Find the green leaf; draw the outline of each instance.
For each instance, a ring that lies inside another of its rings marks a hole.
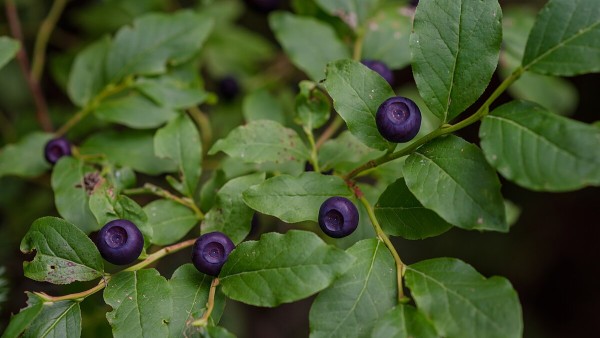
[[[217,193],[220,188],[227,182],[227,178],[223,170],[214,170],[209,179],[203,183],[200,192],[200,209],[205,212],[209,210],[213,206],[216,201]]]
[[[57,162],[52,172],[51,183],[55,198],[55,205],[58,212],[64,219],[80,228],[83,232],[88,233],[100,229],[100,227],[91,211],[88,205],[89,198],[87,190],[94,187],[86,185],[85,181],[92,182],[96,182],[99,176],[92,166],[86,165],[83,161],[70,157],[64,157]]]
[[[104,268],[102,259],[94,243],[77,227],[59,218],[51,217],[44,217],[36,220],[24,237],[19,249],[26,254],[35,250],[36,254],[32,261],[23,263],[24,272],[27,277],[39,281],[45,281],[57,284],[67,284],[77,281],[88,281],[102,276]]]
[[[362,1],[364,0],[314,0],[317,4],[331,15],[340,17],[347,25],[353,29],[356,29],[364,24],[365,21],[369,18],[373,11],[378,7],[382,0]]]
[[[143,129],[148,129],[157,127],[172,119],[178,114],[172,109],[159,106],[143,95],[136,91],[132,90],[116,97],[101,101],[99,106],[95,109],[94,113],[99,119],[111,122],[122,124],[132,128]]]
[[[186,82],[181,79],[168,75],[165,75],[153,78],[140,78],[136,80],[135,86],[138,90],[161,106],[170,109],[183,109],[196,106],[205,101],[208,97],[208,93],[201,88],[198,84]]]
[[[278,305],[303,299],[324,289],[348,269],[354,260],[352,256],[339,249],[324,243],[318,236],[311,232],[294,230],[290,230],[286,234],[270,233],[263,234],[258,241],[249,241],[241,243],[230,255],[219,276],[223,291],[228,297],[251,305],[273,307]]]
[[[524,68],[541,74],[569,76],[600,71],[600,50],[598,42],[600,38],[600,8],[596,0],[550,0],[540,12],[530,33],[522,63]]]
[[[1,337],[4,338],[18,338],[24,330],[28,328],[33,321],[42,313],[44,303],[43,303],[39,297],[31,293],[27,293],[28,296],[27,307],[21,310],[17,315],[11,316],[10,321],[4,332]]]
[[[215,154],[219,151],[223,151],[232,157],[240,159],[247,163],[282,162],[288,161],[297,162],[303,162],[308,159],[310,155],[308,150],[298,135],[294,130],[286,128],[276,122],[268,120],[258,120],[239,127],[230,132],[226,138],[218,140],[209,151],[210,155]]]
[[[550,113],[538,105],[523,101],[514,101],[497,108],[490,114],[484,118],[480,130],[481,145],[488,162],[506,178],[528,189],[543,191],[565,191],[574,190],[590,185],[600,185],[600,130],[592,126]]]
[[[367,146],[381,150],[387,150],[392,145],[382,137],[376,127],[375,117],[378,107],[387,99],[395,95],[388,83],[377,73],[356,61],[350,60],[340,60],[327,65],[327,77],[324,85],[333,100],[335,109],[345,121],[350,131]]]
[[[364,337],[369,335],[377,321],[395,305],[397,300],[396,268],[391,254],[382,242],[376,239],[369,239],[358,242],[346,251],[357,259],[350,269],[329,288],[319,294],[312,305],[309,316],[311,337]]]
[[[176,338],[189,336],[197,329],[190,325],[193,320],[198,319],[203,315],[206,309],[210,288],[213,277],[201,273],[191,264],[184,264],[175,271],[169,281],[172,290],[173,308],[173,315],[169,324],[170,337]],[[220,292],[215,293],[215,307],[209,318],[217,324],[225,305],[225,296]]]
[[[326,141],[319,150],[319,161],[322,171],[333,169],[340,172],[348,172],[363,163],[381,156],[384,152],[374,150],[364,145],[361,141],[348,131],[343,131],[337,138]]]
[[[510,226],[512,226],[516,224],[520,216],[521,212],[521,208],[517,205],[510,201],[505,199],[504,202],[505,207],[507,224]]]
[[[175,172],[177,167],[174,162],[168,159],[161,159],[155,156],[154,143],[154,134],[149,131],[123,130],[118,132],[114,131],[106,131],[95,134],[89,138],[81,145],[80,152],[87,155],[94,155],[103,154],[111,162],[117,165],[130,167],[137,171],[151,175],[156,175],[167,172]]]
[[[148,14],[134,20],[133,25],[121,28],[115,37],[106,57],[106,74],[110,82],[116,82],[129,75],[148,75],[165,73],[168,65],[175,65],[183,63],[199,53],[200,49],[213,27],[213,21],[202,17],[190,11],[180,11],[173,14]]]
[[[313,81],[318,81],[324,78],[324,72],[327,64],[332,61],[350,58],[350,51],[335,34],[334,30],[330,26],[315,19],[308,17],[297,16],[289,13],[281,12],[275,12],[269,16],[269,24],[277,39],[293,63],[310,77]]]
[[[36,177],[48,170],[50,166],[44,157],[44,149],[47,142],[52,138],[51,134],[39,132],[34,132],[25,136],[15,144],[9,144],[0,150],[0,177],[7,175],[14,175],[22,177]]]
[[[185,206],[170,200],[160,199],[152,202],[144,206],[144,211],[148,218],[148,224],[152,229],[152,243],[159,245],[168,245],[177,241],[187,234],[197,223],[198,219],[192,210]]]
[[[15,57],[20,48],[20,43],[16,40],[6,36],[0,36],[0,69],[5,65],[12,59]]]
[[[407,338],[411,337],[428,338],[434,338],[439,337],[431,323],[423,313],[411,305],[400,304],[390,311],[377,322],[370,338]]]
[[[316,129],[324,125],[329,120],[331,108],[328,96],[320,90],[314,82],[308,81],[302,81],[299,83],[300,93],[296,96],[295,105],[297,120],[296,122],[304,126],[309,130]]]
[[[251,230],[251,222],[254,211],[245,204],[242,198],[242,193],[250,187],[262,183],[265,178],[265,173],[257,173],[240,177],[231,180],[218,190],[215,204],[206,215],[202,227],[203,232],[219,231],[225,233],[236,245],[244,240]]]
[[[236,336],[225,329],[226,328],[215,326],[210,326],[206,328],[206,331],[203,336],[205,338],[235,338]]]
[[[374,211],[377,218],[381,224],[382,229],[388,234],[395,236],[401,236],[407,239],[422,239],[439,235],[449,230],[452,226],[445,221],[433,211],[424,207],[409,190],[403,177],[386,188],[374,207]]]
[[[399,4],[381,8],[366,24],[364,40],[362,47],[362,59],[378,60],[383,62],[391,69],[400,69],[410,64],[411,60],[411,52],[409,46],[409,40],[412,27],[412,23],[411,16],[406,15]]]
[[[456,136],[450,135],[435,140],[421,147],[407,158],[404,167],[404,173],[407,185],[410,190],[423,206],[434,211],[450,224],[465,229],[488,230],[508,232],[503,201],[500,191],[500,183],[494,169],[486,162],[482,152],[478,147]]]
[[[444,0],[440,1],[425,1],[419,5],[415,15],[410,44],[413,57],[412,67],[415,81],[424,100],[433,113],[445,122],[452,120],[477,100],[487,86],[496,67],[502,38],[502,12],[497,0]]]
[[[87,47],[77,54],[74,61],[69,74],[67,86],[67,92],[72,102],[78,106],[82,107],[89,103],[96,95],[100,93],[107,83],[104,71],[104,62],[111,43],[110,38],[104,37]]]
[[[292,223],[310,220],[316,222],[318,217],[318,211],[321,205],[327,198],[335,196],[343,196],[348,197],[352,196],[352,192],[341,177],[337,176],[324,175],[313,172],[306,172],[297,177],[286,175],[275,176],[258,185],[251,187],[243,193],[243,201],[253,209],[265,214],[274,216],[288,223]]]
[[[154,146],[156,155],[161,158],[170,158],[178,165],[185,194],[190,197],[194,195],[201,174],[202,146],[199,133],[191,119],[186,114],[181,114],[172,120],[164,127],[158,130],[155,135],[154,142]]]
[[[283,125],[285,122],[285,117],[284,108],[280,102],[266,89],[259,89],[248,94],[243,101],[243,111],[244,119],[248,122],[265,119],[277,122]]]
[[[78,338],[81,336],[81,312],[79,302],[71,301],[63,301],[48,303],[42,303],[42,300],[35,296],[30,295],[28,300],[42,305],[42,310],[33,321],[26,330],[23,336],[25,338],[53,337]],[[37,300],[33,300],[34,296]]]
[[[168,282],[154,269],[145,269],[136,271],[124,271],[112,276],[104,292],[104,301],[113,309],[105,315],[112,328],[114,338],[124,337],[128,338],[135,337],[167,337],[169,332],[168,324],[171,320],[172,314],[172,307],[171,288]]]
[[[523,326],[519,301],[517,294],[507,279],[495,276],[487,279],[469,265],[459,260],[451,258],[438,258],[424,261],[408,266],[405,275],[406,284],[410,289],[418,308],[428,316],[441,336],[449,338],[453,337],[470,338],[489,337],[508,338],[522,336]]]

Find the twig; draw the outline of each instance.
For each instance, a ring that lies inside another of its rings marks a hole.
[[[38,296],[44,300],[44,302],[55,302],[67,300],[71,300],[80,301],[89,296],[103,289],[108,283],[111,277],[112,276],[108,275],[103,277],[101,281],[94,287],[90,289],[80,292],[67,295],[59,296],[51,296],[42,292],[33,292]]]
[[[191,209],[196,214],[197,218],[201,220],[204,219],[204,215],[200,209],[195,205],[194,201],[188,198],[183,197],[179,197],[166,190],[162,188],[149,183],[145,183],[143,187],[139,188],[126,189],[122,192],[127,195],[146,194],[152,194],[156,196],[164,198],[169,199],[175,202],[183,205]]]
[[[49,12],[48,16],[44,19],[39,28],[34,48],[32,60],[31,76],[35,81],[39,81],[42,75],[45,63],[46,48],[49,38],[53,31],[63,11],[68,0],[55,0]]]
[[[315,146],[317,150],[318,149],[323,145],[323,143],[333,136],[341,126],[343,126],[344,122],[338,114],[329,126],[328,126],[318,139]]]
[[[214,308],[214,302],[216,291],[216,289],[220,282],[218,278],[215,277],[212,282],[211,285],[208,298],[207,305],[207,309],[206,311],[201,318],[193,322],[192,323],[193,326],[206,326]]]

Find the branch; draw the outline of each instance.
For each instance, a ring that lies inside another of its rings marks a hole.
[[[53,31],[63,11],[68,0],[55,0],[47,17],[44,19],[39,28],[34,48],[32,60],[31,76],[35,81],[39,81],[42,75],[45,64],[46,48],[49,38]]]
[[[146,183],[143,187],[139,188],[126,189],[122,192],[127,195],[144,194],[152,194],[156,196],[171,200],[175,202],[183,205],[191,209],[196,215],[199,220],[204,219],[204,215],[200,209],[196,205],[192,199],[183,197],[179,197],[164,189],[160,187],[154,185],[150,183]]]
[[[211,285],[208,298],[207,305],[207,309],[203,316],[199,319],[193,322],[192,323],[193,326],[206,326],[208,322],[208,320],[214,308],[214,300],[216,292],[216,288],[219,284],[220,283],[219,278],[215,277],[212,282]]]

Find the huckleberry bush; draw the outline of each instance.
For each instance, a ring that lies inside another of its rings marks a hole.
[[[200,1],[189,8],[165,11],[159,2],[109,1],[69,9],[82,39],[68,40],[63,27],[53,36],[54,25],[61,24],[65,1],[55,0],[31,50],[14,29],[11,37],[0,37],[0,67],[16,56],[35,102],[35,117],[40,127],[0,151],[0,176],[48,177],[57,216],[37,218],[21,240],[24,276],[32,280],[60,285],[49,289],[35,284],[20,312],[14,314],[2,337],[79,337],[91,317],[86,311],[103,311],[115,337],[232,337],[219,323],[227,299],[267,308],[316,295],[309,312],[310,337],[521,337],[524,325],[519,297],[509,281],[502,277],[485,277],[460,259],[443,257],[414,262],[404,261],[390,236],[414,240],[438,236],[454,227],[466,230],[509,232],[515,207],[501,196],[501,177],[524,188],[544,192],[570,191],[600,184],[600,128],[559,115],[573,109],[575,99],[563,94],[570,85],[559,77],[600,72],[600,7],[597,0],[549,0],[536,16],[518,8],[503,12],[498,0],[363,1],[295,0],[286,5],[277,1],[246,1],[265,17],[280,49],[260,35],[235,23],[245,1]],[[417,90],[390,87],[392,72],[410,66]],[[259,212],[295,226],[279,234],[273,227],[259,225],[247,239]],[[155,268],[162,258],[184,249],[185,264]],[[468,126],[479,129],[479,142],[468,142],[455,133]],[[4,1],[11,28],[19,24],[14,0]],[[50,94],[66,96],[60,106],[45,106]],[[50,36],[59,55],[45,61]],[[500,106],[496,101],[506,90],[516,99]],[[496,70],[502,81],[498,86],[489,85]],[[114,14],[129,3],[128,16]],[[52,81],[53,92],[41,90]]]

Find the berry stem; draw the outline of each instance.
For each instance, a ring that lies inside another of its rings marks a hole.
[[[188,247],[192,246],[196,240],[196,238],[188,240],[169,246],[165,247],[149,255],[146,259],[139,263],[129,267],[129,268],[122,270],[125,271],[136,271],[141,269],[168,255],[176,252]]]
[[[311,128],[305,127],[303,129],[306,135],[310,145],[311,149],[311,158],[310,160],[315,172],[320,172],[320,169],[318,161],[318,150],[315,144],[314,136]]]
[[[53,31],[57,22],[59,19],[63,11],[68,0],[55,0],[51,8],[47,17],[42,22],[39,29],[35,43],[32,61],[31,75],[34,80],[39,82],[41,78],[45,64],[46,48],[49,38]]]
[[[394,258],[397,270],[397,277],[398,299],[399,303],[406,303],[407,299],[404,293],[403,286],[403,277],[405,269],[405,265],[402,261],[398,253],[387,235],[385,234],[376,218],[372,208],[370,204],[367,199],[363,195],[359,199],[367,211],[369,217],[377,235],[379,240],[383,241],[386,246]]]
[[[122,192],[127,195],[148,194],[152,194],[156,196],[168,199],[192,209],[196,215],[199,220],[204,219],[204,215],[200,209],[196,205],[192,199],[183,197],[179,197],[164,189],[150,183],[146,183],[143,187],[137,188],[127,189]]]
[[[206,303],[207,309],[206,311],[201,318],[193,322],[192,323],[193,326],[206,326],[214,308],[214,302],[216,291],[216,289],[220,282],[218,278],[214,278],[211,284],[207,304]]]
[[[330,138],[336,133],[336,132],[344,123],[343,119],[338,115],[336,115],[334,119],[328,127],[326,128],[317,141],[315,146],[317,150]]]
[[[108,283],[111,277],[110,275],[105,275],[102,279],[96,286],[90,289],[81,292],[60,296],[51,296],[45,293],[41,292],[33,292],[38,296],[43,299],[44,302],[55,302],[68,300],[72,300],[80,302],[87,297],[103,289]]]

